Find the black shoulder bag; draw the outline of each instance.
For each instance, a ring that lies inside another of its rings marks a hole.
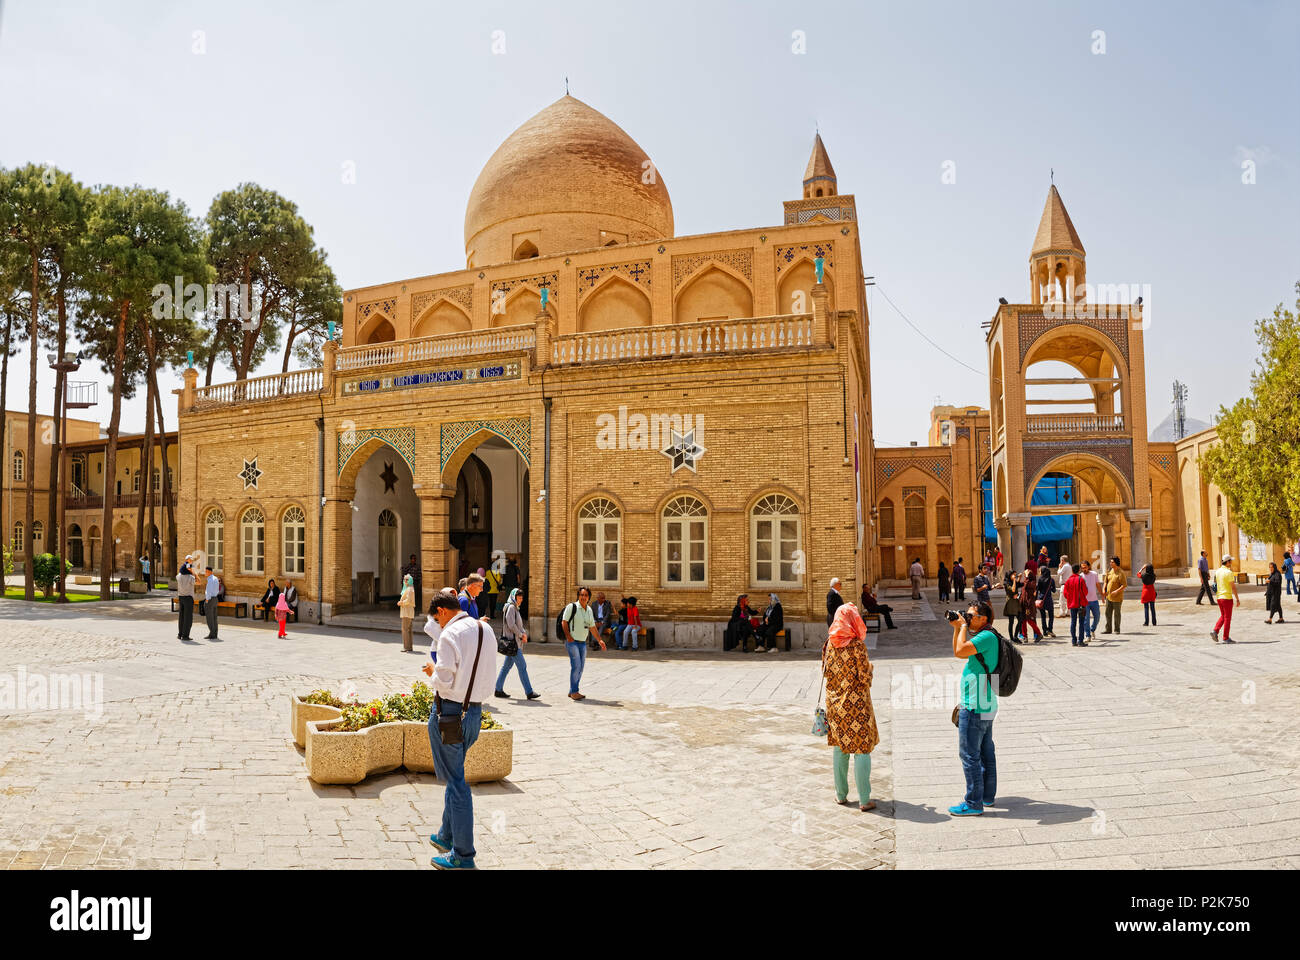
[[[454,745],[463,743],[463,716],[469,705],[478,664],[482,649],[482,623],[478,622],[478,627],[476,652],[470,678],[462,708],[462,713],[458,717],[444,719],[439,715],[438,726],[441,742],[445,745]],[[439,697],[437,704],[440,711],[442,701]]]

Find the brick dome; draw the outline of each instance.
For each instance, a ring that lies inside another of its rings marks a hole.
[[[622,243],[660,239],[673,236],[673,215],[668,190],[643,149],[614,122],[585,103],[566,95],[525,122],[502,143],[481,171],[470,194],[465,219],[467,265],[478,266]]]

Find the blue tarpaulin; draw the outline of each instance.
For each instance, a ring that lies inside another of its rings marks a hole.
[[[1074,515],[1061,515],[1036,516],[1031,519],[1030,542],[1037,543],[1071,539],[1074,531]],[[1068,477],[1043,477],[1035,487],[1031,499],[1031,505],[1054,505],[1075,503],[1074,480]],[[982,481],[985,539],[992,542],[997,540],[997,532],[993,522],[992,497],[992,480]]]

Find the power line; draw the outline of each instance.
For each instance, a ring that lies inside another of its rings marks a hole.
[[[934,341],[918,327],[902,312],[878,283],[874,285],[894,311],[920,336],[933,347],[945,356],[969,370],[983,377],[987,377],[987,371],[976,369],[950,353]]]

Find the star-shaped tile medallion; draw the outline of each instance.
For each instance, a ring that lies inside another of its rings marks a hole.
[[[380,475],[385,485],[385,493],[391,492],[395,492],[395,483],[398,478],[393,469],[393,463],[385,461],[384,470]]]
[[[251,488],[258,489],[258,481],[263,472],[257,467],[257,458],[255,457],[252,461],[244,460],[244,466],[239,475],[243,481],[245,490]]]
[[[695,441],[695,431],[691,430],[683,436],[672,430],[671,435],[671,443],[660,452],[672,461],[672,468],[670,472],[674,472],[683,467],[696,471],[696,462],[708,450]]]

